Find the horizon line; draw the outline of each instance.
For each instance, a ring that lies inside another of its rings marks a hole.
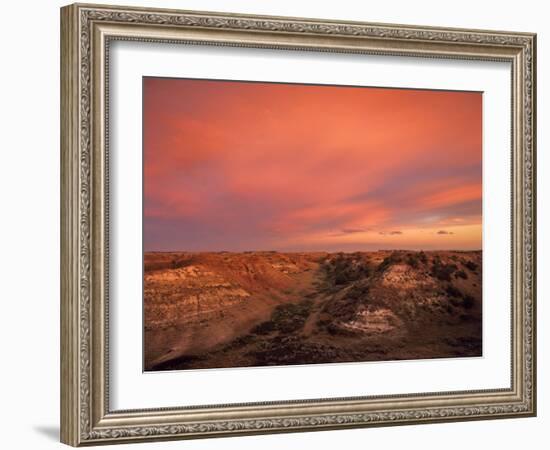
[[[239,251],[227,250],[144,250],[143,253],[368,253],[384,251],[411,252],[439,252],[443,251],[452,252],[479,252],[484,250],[482,248],[476,249],[407,249],[400,248],[396,249],[380,248],[375,250],[334,251],[320,250],[283,251],[281,250],[243,250]]]

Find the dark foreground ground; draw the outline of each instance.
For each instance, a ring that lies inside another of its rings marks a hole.
[[[288,253],[266,252],[234,253],[147,253],[145,257],[144,304],[145,324],[144,357],[145,371],[165,370],[414,359],[481,356],[482,327],[481,316],[482,252],[439,251],[435,252],[379,251],[350,253]]]

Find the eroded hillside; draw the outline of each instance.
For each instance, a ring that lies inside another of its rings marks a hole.
[[[261,252],[239,253],[149,253],[145,256],[144,304],[145,322],[145,369],[153,370],[295,364],[428,358],[481,355],[481,252],[441,252],[380,251],[349,253],[293,253]]]

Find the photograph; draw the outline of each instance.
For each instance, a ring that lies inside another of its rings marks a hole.
[[[483,357],[482,321],[483,299],[482,208],[483,92],[469,91],[158,77],[143,76],[143,364],[146,371],[277,366],[448,358]]]
[[[48,175],[58,174],[59,209],[46,208],[59,219],[59,243],[35,232],[37,212],[5,222],[29,230],[22,241],[6,233],[18,256],[30,235],[56,247],[59,261],[59,308],[48,308],[57,318],[38,313],[39,323],[55,323],[58,332],[39,335],[59,337],[59,358],[52,358],[59,389],[59,441],[72,446],[87,446],[232,437],[242,447],[239,435],[266,448],[286,433],[308,439],[315,431],[367,429],[374,446],[388,444],[383,428],[397,430],[408,444],[415,424],[426,428],[426,437],[416,436],[426,449],[449,447],[448,425],[465,429],[455,446],[465,449],[496,438],[505,448],[520,447],[519,437],[542,430],[537,418],[521,433],[502,420],[537,417],[538,344],[537,261],[543,253],[537,235],[537,176],[537,86],[542,16],[531,6],[495,16],[495,2],[448,15],[433,5],[369,8],[339,6],[329,11],[296,2],[251,8],[233,0],[224,12],[207,5],[125,6],[82,4],[63,5],[51,22],[42,10],[38,23],[59,29],[42,33],[54,44],[60,63],[47,78],[20,58],[31,77],[23,86],[43,86],[39,92],[56,97],[60,114],[46,114],[36,133],[18,130],[10,147],[17,148],[22,138],[54,134],[59,141],[59,169],[26,162]],[[297,447],[332,447],[341,443],[330,433],[319,433],[322,443]],[[37,97],[12,88],[17,104]],[[40,182],[34,198],[56,183]],[[28,358],[27,373],[35,374],[36,358]],[[18,282],[12,298],[19,299],[24,283]],[[49,264],[33,274],[47,278]],[[14,178],[30,180],[7,165]],[[49,205],[32,199],[20,205]],[[7,152],[27,158],[29,152]]]

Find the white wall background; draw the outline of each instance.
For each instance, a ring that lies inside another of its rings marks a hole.
[[[59,42],[59,8],[64,2],[44,1],[8,2],[2,8],[0,90],[0,212],[0,265],[1,343],[0,408],[3,448],[47,449],[62,447],[58,442],[59,394]],[[550,206],[543,204],[544,193],[550,189],[550,158],[545,149],[549,145],[545,125],[550,119],[550,94],[545,80],[550,79],[550,33],[547,26],[550,17],[545,2],[496,0],[483,2],[466,0],[459,2],[389,0],[382,2],[275,0],[261,2],[252,0],[214,0],[146,1],[132,0],[132,5],[383,22],[538,32],[538,131],[539,215],[538,219],[539,309],[539,416],[535,418],[309,433],[148,444],[143,444],[139,448],[235,449],[324,448],[392,448],[455,449],[491,447],[503,449],[529,448],[533,449],[546,448],[550,414],[550,393],[547,380],[550,355],[547,346],[550,334],[544,323],[550,319],[550,309],[545,301],[550,287],[547,281],[550,268],[543,255],[550,250],[550,236],[542,230],[550,230]]]

